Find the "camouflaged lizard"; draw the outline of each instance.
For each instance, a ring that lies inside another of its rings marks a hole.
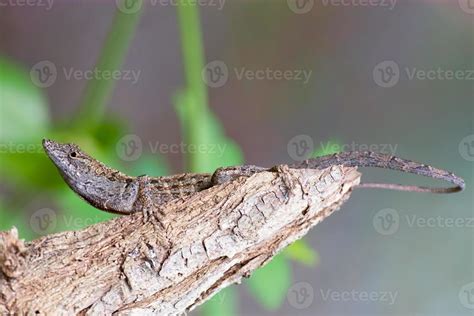
[[[165,203],[178,198],[185,198],[195,193],[240,177],[248,177],[258,172],[275,170],[279,167],[266,168],[250,165],[218,168],[213,174],[207,173],[188,173],[158,177],[143,176],[131,177],[106,166],[84,152],[75,144],[61,144],[51,140],[43,140],[43,146],[47,154],[56,166],[64,179],[71,189],[93,206],[104,211],[126,215],[137,212],[143,212],[146,219],[152,214],[159,220],[163,215],[160,210]],[[450,182],[455,186],[446,188],[435,188],[379,183],[361,183],[357,187],[400,190],[405,191],[440,193],[449,193],[461,191],[465,188],[464,180],[449,172],[411,161],[392,156],[371,152],[345,152],[307,160],[296,164],[286,165],[290,168],[301,169],[325,169],[335,165],[354,167],[373,167],[390,169],[425,176]]]

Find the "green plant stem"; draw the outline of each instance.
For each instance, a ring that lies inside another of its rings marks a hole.
[[[120,69],[132,38],[135,32],[138,21],[139,21],[142,9],[140,8],[136,13],[124,13],[117,8],[113,21],[106,38],[104,45],[94,68],[101,72],[106,71],[112,72]],[[94,78],[87,82],[81,101],[78,112],[73,121],[74,127],[83,129],[87,127],[93,127],[102,120],[108,100],[114,87],[115,79]]]
[[[208,99],[207,88],[202,80],[201,73],[204,66],[204,51],[202,41],[202,34],[200,25],[199,11],[197,5],[186,4],[182,4],[177,6],[178,19],[180,30],[182,50],[186,82],[186,87],[184,91],[184,100],[183,105],[187,107],[186,112],[187,114],[186,125],[183,129],[183,138],[185,143],[192,144],[199,144],[204,142],[206,138],[205,131],[200,125],[205,124],[208,108]],[[198,153],[189,153],[186,157],[187,170],[197,172],[205,163],[201,160],[206,158]]]

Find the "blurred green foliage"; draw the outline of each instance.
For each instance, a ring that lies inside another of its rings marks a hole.
[[[0,174],[8,192],[0,197],[0,229],[5,230],[15,226],[19,229],[21,237],[28,240],[47,233],[78,229],[114,217],[110,214],[97,211],[69,190],[41,149],[41,138],[51,138],[59,141],[76,143],[99,159],[115,168],[134,175],[145,174],[156,176],[172,173],[162,156],[144,154],[137,162],[125,165],[117,158],[116,147],[117,141],[130,130],[124,119],[105,116],[105,108],[114,84],[113,80],[92,80],[88,82],[76,116],[67,121],[53,124],[44,92],[33,84],[26,69],[4,57],[0,57],[0,87],[1,91],[0,116]],[[224,157],[219,157],[211,154],[193,153],[186,157],[187,170],[194,172],[211,172],[218,167],[228,165],[238,165],[244,162],[242,151],[234,141],[226,137],[222,125],[211,111],[208,104],[207,88],[201,77],[201,71],[204,66],[204,51],[202,45],[198,8],[193,5],[177,6],[186,75],[186,86],[175,94],[174,101],[182,131],[183,142],[189,144],[220,144],[225,146]],[[251,293],[264,308],[272,310],[279,308],[285,299],[287,290],[291,282],[291,267],[289,259],[313,266],[318,263],[318,254],[303,240],[299,240],[278,255],[268,264],[254,273],[246,283]],[[98,69],[116,70],[120,68],[142,10],[126,14],[118,10],[96,65]],[[236,313],[236,291],[232,287],[223,290],[202,307],[201,311],[206,315],[232,315]],[[40,232],[34,227],[35,213],[29,214],[21,210],[30,209],[33,202],[40,198],[38,204],[43,205],[45,196],[52,202],[51,207],[60,211],[55,212],[56,218],[55,224]],[[328,154],[319,150],[314,155]]]

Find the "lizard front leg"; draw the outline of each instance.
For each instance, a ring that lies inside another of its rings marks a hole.
[[[164,228],[163,222],[165,215],[162,211],[160,207],[155,203],[154,194],[155,193],[151,181],[152,178],[146,175],[137,177],[139,184],[139,190],[138,204],[141,209],[143,216],[143,221],[146,222],[151,218],[152,220],[156,220],[158,224]]]

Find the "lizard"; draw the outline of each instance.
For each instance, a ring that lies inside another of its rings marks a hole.
[[[52,161],[65,181],[71,189],[91,205],[101,210],[118,214],[126,215],[138,212],[143,212],[145,221],[152,214],[160,221],[164,215],[160,210],[161,205],[178,198],[184,198],[216,185],[222,184],[240,177],[248,177],[258,172],[278,170],[282,165],[266,168],[253,165],[247,165],[219,168],[213,173],[186,173],[169,176],[151,177],[147,175],[132,177],[109,167],[90,156],[73,143],[62,144],[52,140],[44,139],[43,146],[46,153]],[[462,191],[465,187],[464,180],[452,173],[423,164],[389,155],[372,152],[343,152],[326,156],[308,159],[298,163],[283,166],[296,169],[325,169],[335,165],[351,167],[373,167],[390,169],[429,177],[450,182],[455,186],[449,187],[427,187],[380,183],[361,183],[355,187],[421,192],[442,193],[450,193]]]

